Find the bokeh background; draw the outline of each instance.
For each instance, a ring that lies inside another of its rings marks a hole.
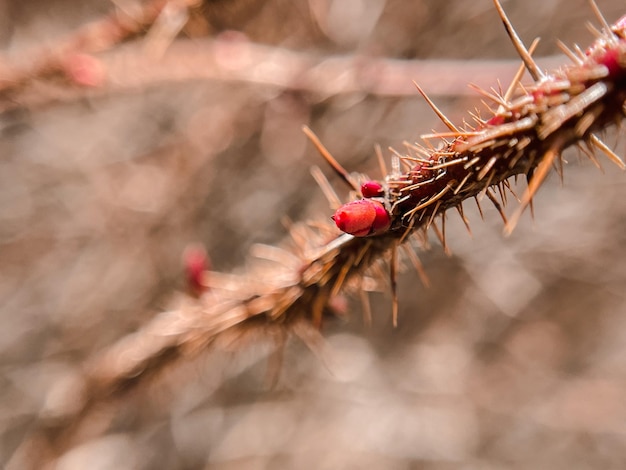
[[[485,203],[483,223],[473,203],[465,205],[474,236],[470,237],[454,213],[446,227],[451,256],[446,256],[437,241],[420,254],[432,285],[426,289],[409,268],[400,278],[400,327],[391,327],[389,296],[373,294],[374,325],[364,326],[359,302],[351,302],[349,320],[326,323],[323,333],[333,350],[328,366],[295,339],[288,344],[278,384],[271,389],[266,381],[267,345],[252,346],[234,353],[215,352],[178,366],[161,381],[122,403],[110,428],[64,453],[55,468],[66,469],[453,469],[551,468],[610,469],[626,468],[626,175],[601,157],[604,173],[574,151],[567,154],[564,183],[553,173],[535,200],[535,221],[526,214],[512,236],[504,239],[499,214]],[[35,428],[56,384],[93,355],[180,301],[185,283],[180,256],[190,243],[204,243],[216,271],[237,272],[245,269],[248,249],[255,243],[278,244],[285,237],[284,216],[296,221],[328,218],[331,212],[309,169],[324,163],[300,131],[309,124],[344,167],[379,177],[373,145],[397,147],[442,126],[417,93],[395,96],[346,90],[314,92],[242,80],[191,78],[159,80],[146,68],[138,85],[117,88],[106,83],[89,91],[55,77],[31,77],[23,87],[4,94],[0,126],[0,466],[11,463]],[[455,123],[481,102],[475,94],[452,83],[469,82],[516,58],[491,1],[381,0],[215,0],[196,6],[177,42],[227,38],[320,57],[424,60],[432,72],[426,83],[444,83],[433,98]],[[114,11],[114,2],[64,0],[0,2],[0,74],[86,24]],[[541,35],[538,58],[557,55],[556,38],[585,47],[593,39],[584,22],[594,19],[586,0],[511,0],[502,3],[525,43]],[[102,53],[103,59],[122,52],[140,60],[145,34]],[[609,22],[626,13],[622,0],[598,1]],[[454,78],[437,61],[460,60],[467,67]],[[606,141],[624,155],[623,136],[612,133]],[[506,84],[512,75],[491,77],[491,85]],[[322,166],[343,196],[342,184]],[[416,76],[400,76],[410,87]],[[118,8],[132,8],[133,3],[118,1]]]

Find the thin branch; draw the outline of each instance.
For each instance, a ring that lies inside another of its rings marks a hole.
[[[176,40],[160,55],[148,54],[141,43],[92,56],[103,75],[102,86],[93,88],[79,87],[67,81],[45,90],[40,87],[28,93],[28,81],[44,71],[63,71],[57,54],[47,58],[33,59],[30,66],[19,65],[0,59],[0,91],[12,92],[11,101],[0,100],[0,112],[18,106],[38,106],[55,102],[127,92],[163,84],[208,80],[245,83],[311,93],[319,98],[352,93],[364,93],[382,96],[415,96],[415,89],[410,80],[416,81],[432,95],[461,96],[474,94],[468,87],[465,78],[470,75],[474,83],[487,89],[491,84],[494,76],[514,76],[519,64],[514,60],[499,61],[433,60],[404,60],[347,55],[341,56],[325,56],[256,44],[241,38],[226,35],[215,39]],[[560,63],[560,57],[549,57],[539,61],[546,68]]]

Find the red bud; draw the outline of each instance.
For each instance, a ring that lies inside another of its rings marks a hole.
[[[208,290],[207,286],[203,282],[203,276],[205,275],[205,271],[209,269],[209,258],[203,246],[198,244],[187,246],[183,255],[183,261],[187,284],[188,291],[193,297],[198,297]]]
[[[392,223],[388,212],[380,202],[366,199],[345,203],[335,213],[333,218],[338,228],[344,232],[359,237],[378,234],[386,231]]]
[[[360,186],[361,194],[364,198],[380,197],[384,195],[384,189],[382,184],[376,181],[366,181]]]

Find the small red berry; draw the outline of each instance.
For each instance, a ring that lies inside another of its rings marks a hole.
[[[365,182],[361,184],[360,191],[361,189],[361,195],[365,198],[379,197],[384,195],[384,188],[382,184],[376,181],[370,180]]]
[[[210,264],[208,256],[204,247],[199,244],[188,245],[183,254],[183,262],[185,273],[188,293],[195,297],[199,297],[208,290],[208,288],[203,281],[205,275],[207,270],[210,269]]]
[[[377,234],[385,232],[391,226],[391,219],[389,214],[381,203],[367,199],[347,203],[341,206],[332,217],[339,229],[346,233],[359,237],[363,237]]]
[[[86,87],[98,87],[103,85],[106,80],[106,72],[102,63],[99,59],[91,55],[82,53],[73,53],[66,58],[64,64],[64,71],[67,77],[73,82],[78,85]]]

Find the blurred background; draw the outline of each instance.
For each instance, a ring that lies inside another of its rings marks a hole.
[[[344,197],[346,193],[300,130],[308,124],[346,169],[380,177],[373,146],[397,147],[442,126],[411,86],[416,79],[455,123],[481,102],[464,84],[474,81],[506,88],[518,62],[491,1],[379,0],[213,0],[178,9],[121,40],[103,44],[93,55],[72,55],[58,71],[36,74],[38,60],[57,59],[56,45],[90,23],[118,11],[132,18],[142,5],[128,1],[2,0],[0,7],[0,393],[0,466],[12,462],[34,429],[55,385],[93,355],[179,302],[185,286],[181,257],[189,243],[205,244],[213,269],[235,273],[245,268],[248,249],[255,243],[279,244],[285,236],[284,216],[294,221],[326,219],[332,212],[310,174],[311,165],[320,165]],[[535,199],[535,221],[526,214],[511,237],[504,239],[499,214],[484,203],[484,223],[472,202],[465,206],[474,233],[471,238],[454,213],[446,227],[451,256],[446,256],[438,242],[419,254],[432,285],[426,289],[409,268],[400,278],[400,327],[392,328],[389,296],[373,295],[373,326],[363,326],[360,303],[351,301],[349,321],[328,322],[323,332],[333,351],[328,367],[296,339],[288,344],[278,384],[270,389],[265,378],[268,348],[259,344],[231,354],[215,352],[175,368],[161,381],[121,405],[110,427],[60,456],[58,469],[362,469],[625,468],[626,456],[626,176],[602,157],[603,173],[574,151],[567,154],[564,184],[553,173]],[[543,37],[535,56],[555,60],[557,39],[586,47],[593,38],[584,23],[594,18],[586,0],[510,0],[502,3],[525,43]],[[280,76],[300,63],[322,65],[318,80],[285,82]],[[374,70],[370,83],[351,82],[342,74],[371,59],[391,66]],[[610,23],[626,13],[622,0],[598,0]],[[624,138],[608,133],[606,141],[624,156]],[[229,73],[208,73],[203,62],[214,62]],[[412,63],[411,73],[395,75],[393,65]],[[246,63],[255,63],[254,73],[235,73]]]

